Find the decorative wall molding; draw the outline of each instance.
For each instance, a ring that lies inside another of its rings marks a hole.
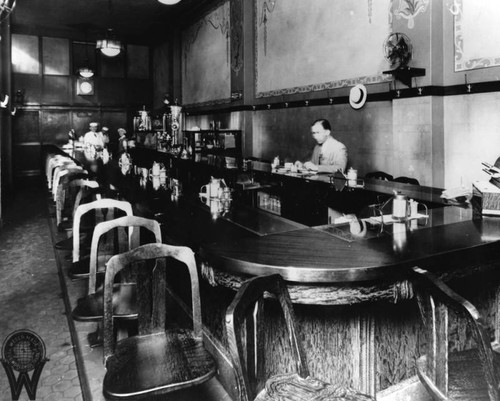
[[[201,106],[209,106],[216,105],[207,103],[198,105],[189,105],[184,111],[189,115],[201,115],[228,112],[273,110],[287,108],[298,108],[331,105],[349,104],[349,96],[330,96],[321,98],[306,98],[302,100],[288,100],[282,96],[280,100],[273,100],[268,103],[257,103],[250,105],[241,105],[227,106],[227,103],[219,102],[217,107],[208,109],[206,107],[202,109]],[[368,93],[367,103],[381,101],[390,101],[418,97],[438,96],[443,97],[461,95],[471,95],[494,92],[500,92],[500,81],[493,81],[489,82],[482,82],[473,84],[470,93],[466,85],[436,86],[427,86],[415,88],[407,88],[398,90],[392,89],[387,92]]]
[[[231,13],[231,33],[230,37],[231,53],[231,68],[235,73],[239,73],[239,72],[243,66],[243,0],[231,0],[230,15]]]
[[[259,26],[263,25],[264,35],[264,55],[267,55],[267,29],[268,15],[272,14],[275,8],[276,2],[278,0],[264,0],[261,8],[259,20]]]
[[[398,5],[394,11],[394,15],[398,18],[403,18],[408,20],[408,28],[413,30],[415,23],[414,21],[419,13],[423,13],[426,11],[429,4],[429,0],[397,0],[399,1]]]
[[[500,10],[497,0],[482,0],[480,6],[477,1],[471,0],[455,0],[448,7],[450,11],[454,16],[454,34],[455,56],[455,71],[463,71],[498,66],[500,65],[500,44],[497,44],[500,33],[500,29],[498,23],[500,16]],[[467,19],[465,14],[469,11],[469,20],[473,20],[477,28],[473,30],[467,28]],[[473,11],[475,16],[471,17]],[[484,20],[477,20],[481,18]],[[486,33],[484,29],[488,30]]]

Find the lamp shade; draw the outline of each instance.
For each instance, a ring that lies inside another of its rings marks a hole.
[[[160,3],[168,5],[172,5],[176,4],[181,1],[179,0],[158,0]]]
[[[121,42],[119,40],[111,39],[102,39],[97,41],[96,48],[100,50],[104,55],[110,57],[114,57],[121,53],[123,47],[122,46]]]
[[[84,78],[91,78],[93,75],[94,77],[94,72],[91,68],[87,67],[80,67],[78,71],[79,76],[83,77]]]

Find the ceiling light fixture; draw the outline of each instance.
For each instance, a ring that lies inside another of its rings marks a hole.
[[[93,75],[94,77],[94,72],[91,68],[87,67],[80,67],[78,71],[78,73],[81,77],[86,78],[91,78]]]
[[[158,0],[160,3],[168,5],[174,5],[180,2],[180,0]]]
[[[113,30],[109,27],[105,38],[97,41],[96,48],[100,50],[102,54],[108,57],[114,57],[121,53],[123,46],[121,42],[114,37]],[[110,22],[112,19],[112,9],[111,0],[108,0],[108,15]]]
[[[119,40],[113,38],[112,30],[108,28],[108,33],[105,39],[98,40],[96,44],[96,48],[100,50],[105,56],[110,57],[114,57],[120,54],[123,48],[123,46]]]
[[[14,9],[16,4],[16,0],[0,0],[0,22],[7,18]]]
[[[87,36],[88,26],[85,26],[84,34],[85,36],[85,40],[84,44],[85,48],[85,62],[83,66],[79,67],[78,71],[78,75],[83,78],[90,78],[94,76],[94,72],[93,70],[90,66],[88,52]]]

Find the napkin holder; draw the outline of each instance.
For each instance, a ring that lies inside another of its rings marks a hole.
[[[500,188],[492,183],[487,181],[477,181],[472,183],[472,197],[471,202],[473,206],[475,212],[483,215],[500,216]]]

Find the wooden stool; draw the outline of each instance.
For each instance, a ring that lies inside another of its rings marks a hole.
[[[359,401],[374,400],[370,396],[359,393],[355,390],[334,385],[314,378],[309,375],[304,351],[298,338],[293,308],[286,285],[280,275],[275,275],[256,277],[245,282],[240,289],[226,312],[226,329],[230,354],[233,360],[239,392],[239,401],[246,401],[254,400],[263,401],[308,400],[321,401]],[[281,307],[288,332],[294,365],[297,372],[273,376],[266,381],[265,386],[262,390],[257,389],[258,372],[255,349],[260,347],[258,332],[259,319],[263,312],[262,298],[266,292],[271,294],[277,298]]]
[[[152,233],[156,243],[162,243],[160,224],[156,221],[135,216],[125,216],[120,218],[100,223],[96,227],[93,234],[90,258],[90,263],[88,295],[77,300],[77,305],[72,312],[73,319],[79,321],[101,321],[103,317],[103,288],[98,288],[97,275],[105,272],[104,260],[98,258],[99,243],[102,237],[111,230],[122,227],[128,228],[128,237],[126,241],[118,240],[118,254],[135,248],[141,245],[140,236],[140,228],[145,229]],[[113,303],[114,307],[114,318],[118,321],[129,321],[137,319],[136,283],[127,277],[123,277],[120,283],[114,285]],[[88,340],[91,348],[103,344],[102,330],[99,325],[95,332],[88,334]]]
[[[150,399],[155,396],[203,383],[213,377],[216,372],[216,363],[203,344],[201,316],[201,307],[197,269],[193,252],[189,248],[160,244],[147,244],[126,253],[112,257],[108,263],[105,276],[104,299],[104,358],[106,366],[106,372],[103,383],[103,392],[106,397],[112,399]],[[139,335],[115,342],[113,310],[113,287],[116,274],[128,266],[137,264],[138,270],[137,282],[139,309]],[[165,265],[172,259],[182,263],[171,264],[176,267],[180,266],[187,267],[190,276],[192,301],[193,329],[165,329]],[[138,265],[138,261],[150,261]]]
[[[417,277],[416,294],[426,329],[427,339],[427,354],[419,358],[417,362],[417,374],[431,396],[437,400],[449,400],[500,401],[500,355],[493,350],[483,319],[475,307],[468,301],[456,293],[442,281],[432,274],[418,267],[414,267],[413,271]],[[471,330],[473,338],[477,344],[477,348],[449,353],[448,348],[448,310],[453,310]]]
[[[128,202],[115,200],[113,199],[100,199],[87,204],[80,205],[77,209],[73,221],[73,241],[72,264],[69,270],[69,276],[73,279],[78,279],[87,278],[89,274],[90,257],[80,257],[80,246],[81,236],[80,223],[83,216],[90,211],[100,211],[106,214],[106,219],[113,219],[115,209],[120,210],[128,216],[133,216],[132,205]]]

